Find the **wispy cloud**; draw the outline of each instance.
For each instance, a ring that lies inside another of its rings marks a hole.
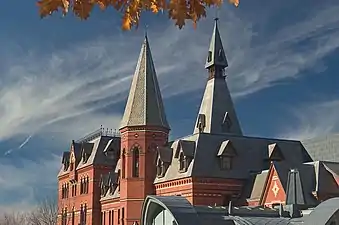
[[[310,103],[305,103],[298,107],[292,111],[298,123],[289,123],[287,127],[284,128],[282,133],[277,136],[283,138],[299,140],[304,140],[317,137],[323,136],[334,133],[339,132],[339,119],[338,115],[339,107],[339,100],[338,99],[332,100],[314,102]]]
[[[141,42],[141,35],[136,37],[129,37],[122,41],[119,37],[112,36],[78,44],[72,47],[54,52],[42,58],[37,54],[31,53],[14,62],[21,62],[9,66],[3,77],[5,78],[0,90],[0,120],[3,121],[0,130],[0,139],[4,139],[17,134],[29,134],[37,131],[46,125],[68,118],[83,114],[123,100],[128,89],[133,72]],[[312,8],[309,14],[293,25],[281,28],[278,33],[266,37],[258,33],[263,41],[257,44],[252,44],[254,32],[253,27],[256,21],[245,21],[238,17],[229,8],[225,8],[221,18],[221,30],[230,62],[229,75],[230,86],[235,96],[244,96],[271,86],[287,78],[295,78],[301,75],[302,70],[314,67],[321,59],[339,46],[339,18],[335,15],[339,10],[339,5],[332,6],[318,10]],[[208,20],[201,23],[198,30],[194,31],[189,27],[179,31],[171,25],[164,31],[155,30],[151,37],[151,45],[157,69],[165,96],[175,95],[196,90],[204,86],[206,76],[203,65],[210,35],[212,22]],[[308,49],[298,49],[298,44],[308,40]],[[16,82],[6,83],[10,79],[17,78]],[[329,35],[325,30],[332,30]]]

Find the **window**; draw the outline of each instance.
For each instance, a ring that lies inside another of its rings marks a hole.
[[[62,225],[66,225],[67,223],[67,208],[65,208],[62,212],[62,223],[61,221]]]
[[[136,146],[133,150],[133,169],[132,173],[133,172],[132,176],[135,177],[139,177],[139,150]]]
[[[83,194],[84,192],[84,182],[82,178],[81,177],[80,186],[80,194]]]
[[[72,197],[75,197],[76,195],[76,183],[72,183]]]
[[[112,225],[111,216],[112,212],[110,210],[109,212],[109,225]]]
[[[69,194],[69,183],[67,183],[66,186],[66,194],[65,192],[66,196],[64,197],[68,198]]]
[[[208,54],[207,62],[211,62],[212,60],[212,51],[209,51]]]
[[[87,177],[86,180],[86,187],[85,185],[86,189],[85,187],[85,193],[88,194],[89,190],[89,177]]]
[[[179,156],[179,169],[180,171],[184,171],[186,168],[185,169],[186,165],[186,161],[183,153],[182,151]]]
[[[84,213],[83,206],[81,203],[80,210],[80,225],[83,225],[84,223]]]
[[[74,167],[74,163],[72,162],[70,165],[70,171],[73,171]]]
[[[157,162],[157,168],[156,166],[157,172],[156,170],[156,175],[159,177],[163,175],[163,165],[161,159],[159,158]]]
[[[232,167],[232,157],[226,156],[220,156],[220,166],[222,170],[230,170]]]
[[[83,211],[84,211],[83,215],[84,213],[84,218],[83,222],[85,222],[83,224],[85,225],[87,220],[87,204],[85,204],[84,207]]]
[[[121,225],[124,225],[124,208],[122,208],[121,213]]]
[[[122,175],[122,178],[125,178],[125,148],[122,152],[122,164],[121,168],[122,172],[121,171]]]

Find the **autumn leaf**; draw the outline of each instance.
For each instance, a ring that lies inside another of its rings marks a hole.
[[[81,19],[87,19],[90,15],[90,13],[94,5],[94,2],[91,0],[74,0],[73,3],[73,10],[74,14],[80,18]]]
[[[69,1],[67,0],[41,0],[37,2],[38,8],[39,6],[39,11],[40,15],[42,18],[46,16],[50,15],[54,12],[59,10],[57,9],[62,9],[62,10],[64,14],[68,12]]]
[[[239,6],[239,0],[229,0],[229,2],[237,7]]]
[[[146,11],[150,11],[156,15],[159,11],[167,12],[170,19],[175,21],[175,25],[181,29],[186,23],[186,21],[192,21],[195,28],[197,23],[202,17],[206,17],[206,8],[214,6],[220,7],[223,3],[223,0],[39,0],[37,4],[39,8],[39,13],[42,18],[52,14],[57,11],[61,10],[63,14],[68,13],[69,9],[78,17],[85,20],[89,17],[95,5],[97,5],[102,11],[109,7],[113,7],[118,11],[122,13],[122,30],[129,30],[133,27],[138,27],[142,12]],[[239,0],[227,0],[232,4],[237,7],[239,6]]]

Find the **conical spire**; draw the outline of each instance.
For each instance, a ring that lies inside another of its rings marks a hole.
[[[207,133],[230,133],[240,135],[242,135],[242,133],[233,104],[233,102],[225,80],[225,69],[228,65],[218,28],[218,21],[216,18],[207,59],[205,67],[208,71],[209,76],[197,119],[196,125],[194,129],[194,133],[202,132]]]
[[[120,125],[120,129],[129,126],[155,126],[170,129],[166,117],[161,94],[150,49],[148,40],[147,33],[146,33],[139,57],[134,76],[132,82],[128,98],[126,105],[124,114]]]
[[[219,66],[225,69],[228,65],[227,59],[224,51],[218,27],[218,18],[216,18],[215,21],[213,32],[211,39],[210,44],[208,55],[206,60],[205,69],[209,68],[213,66]]]

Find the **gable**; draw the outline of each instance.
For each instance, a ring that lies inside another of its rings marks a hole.
[[[270,168],[269,174],[267,178],[266,183],[264,187],[264,191],[260,202],[261,205],[270,206],[272,206],[272,204],[279,203],[285,203],[286,195],[284,188],[280,179],[279,175],[276,170],[276,169],[273,164],[272,164]]]
[[[222,142],[218,151],[217,156],[228,156],[232,157],[237,155],[237,153],[235,149],[230,141],[231,140],[227,140]]]
[[[284,157],[280,148],[277,143],[273,143],[273,144],[268,145],[268,159],[271,161],[276,161],[283,160],[284,158]]]

